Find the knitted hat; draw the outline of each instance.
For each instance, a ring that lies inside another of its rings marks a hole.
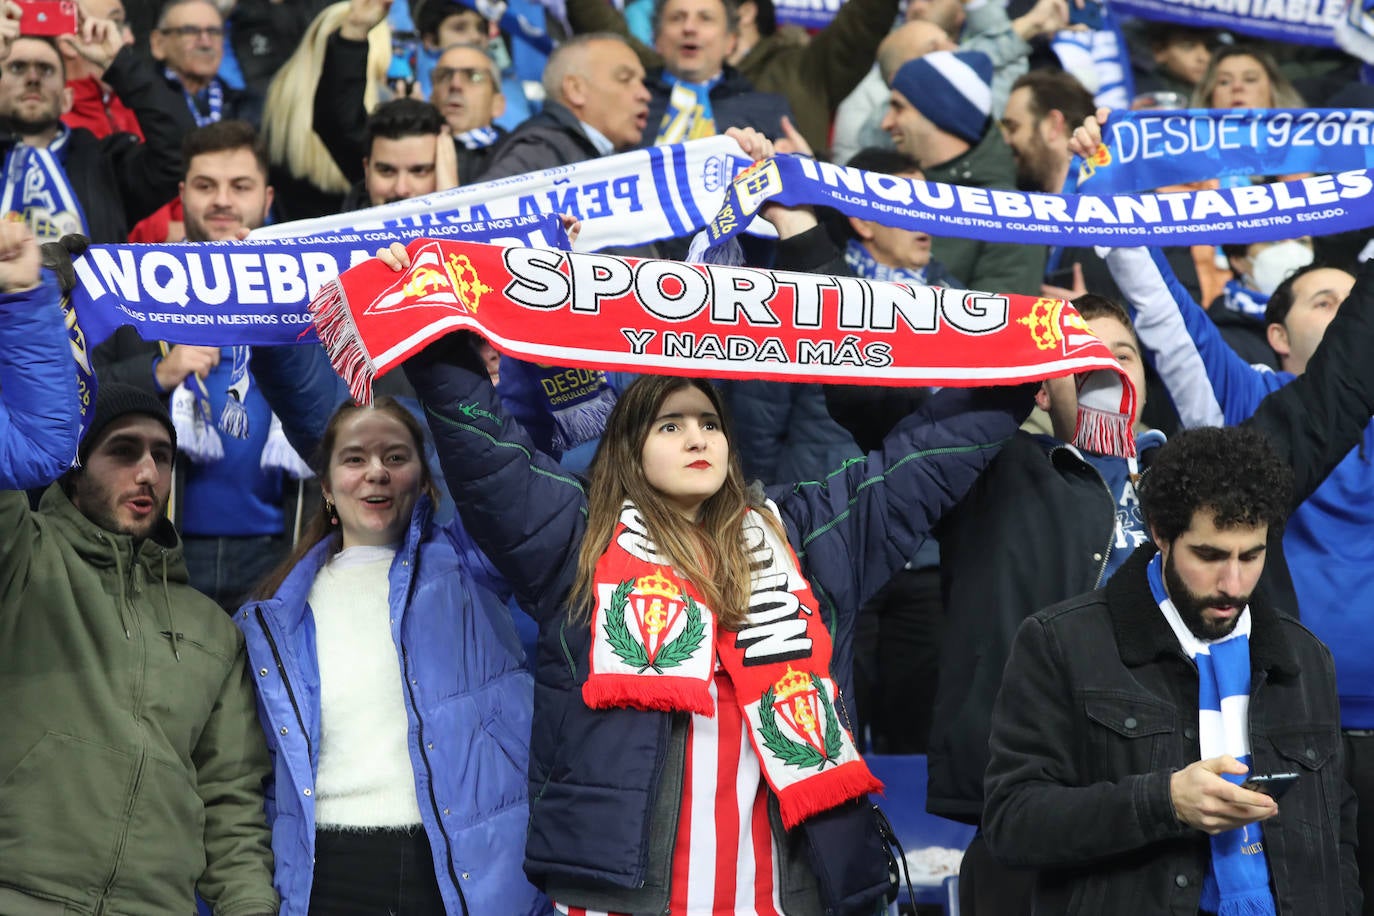
[[[903,65],[892,78],[891,88],[901,93],[911,105],[940,129],[972,143],[978,143],[983,137],[991,111],[991,82],[993,70],[992,62],[987,55],[976,51],[934,51],[912,60]]]
[[[127,415],[135,414],[148,416],[160,422],[167,430],[175,448],[177,436],[168,410],[159,398],[134,386],[121,383],[102,383],[98,386],[95,404],[89,426],[78,448],[78,459],[83,465],[105,428],[115,421]]]

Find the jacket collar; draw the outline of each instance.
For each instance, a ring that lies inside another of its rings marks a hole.
[[[1115,629],[1117,645],[1122,661],[1129,666],[1139,666],[1167,655],[1183,656],[1178,641],[1158,607],[1148,584],[1145,567],[1158,551],[1152,544],[1140,546],[1104,587],[1108,608]],[[1283,637],[1282,625],[1277,611],[1252,595],[1250,606],[1252,626],[1250,641],[1252,668],[1296,676],[1300,670],[1296,654]]]
[[[151,536],[137,541],[129,535],[113,533],[98,526],[74,506],[58,481],[44,491],[39,504],[39,512],[64,528],[66,537],[84,561],[101,568],[115,566],[115,552],[124,558],[124,565],[140,561],[148,570],[156,570],[161,577],[164,562],[169,582],[184,583],[188,581],[181,541],[174,525],[167,518],[160,519]]]

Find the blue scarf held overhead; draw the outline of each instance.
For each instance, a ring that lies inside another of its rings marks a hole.
[[[1050,194],[949,185],[843,167],[794,155],[779,154],[740,173],[731,184],[722,207],[694,243],[690,254],[717,264],[710,252],[702,256],[699,247],[718,248],[745,229],[765,202],[832,207],[845,215],[942,237],[949,236],[1001,243],[1120,247],[1239,243],[1290,238],[1302,234],[1321,235],[1374,225],[1374,170],[1351,171],[1265,185],[1130,195]]]
[[[64,163],[71,130],[63,125],[55,139],[44,149],[20,143],[11,148],[5,159],[5,184],[0,196],[0,213],[19,212],[40,241],[54,240],[71,233],[88,234],[83,210],[65,173]]]
[[[1219,178],[1247,179],[1253,175],[1290,175],[1311,172],[1323,174],[1374,168],[1374,112],[1362,109],[1188,109],[1114,112],[1106,125],[1103,142],[1089,163],[1075,156],[1070,164],[1069,179],[1078,178],[1074,190],[1100,195],[1118,194]],[[1294,235],[1309,234],[1295,229]]]
[[[1342,16],[1345,0],[1314,0],[1310,3],[1292,3],[1285,0],[1254,0],[1250,2],[1227,2],[1223,0],[1111,0],[1113,10],[1119,14],[1144,19],[1179,23],[1197,28],[1214,28],[1289,44],[1302,44],[1333,47],[1335,43],[1333,31]]]
[[[1162,556],[1157,553],[1147,566],[1147,576],[1153,596],[1184,651],[1196,664],[1199,683],[1199,734],[1202,760],[1228,754],[1249,767],[1252,763],[1248,724],[1248,708],[1251,684],[1249,636],[1252,622],[1249,607],[1244,608],[1232,634],[1217,640],[1203,641],[1187,629],[1165,589],[1162,576]],[[1255,823],[1210,837],[1211,854],[1199,904],[1201,910],[1219,916],[1276,916],[1261,824]],[[1222,778],[1237,785],[1244,781],[1245,775],[1221,774]]]

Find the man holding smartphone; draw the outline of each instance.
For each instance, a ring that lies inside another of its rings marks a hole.
[[[1355,801],[1345,779],[1334,670],[1330,652],[1307,629],[1265,600],[1259,586],[1271,530],[1282,529],[1293,498],[1294,473],[1263,433],[1252,427],[1185,430],[1160,449],[1139,487],[1140,505],[1154,545],[1138,548],[1106,587],[1048,608],[1026,620],[1016,636],[993,715],[983,828],[988,848],[1006,866],[1038,869],[1033,912],[1099,914],[1358,914],[1362,903],[1355,858]],[[1281,807],[1274,797],[1287,784]],[[1246,776],[1263,777],[1246,788]]]

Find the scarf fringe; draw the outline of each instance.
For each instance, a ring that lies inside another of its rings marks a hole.
[[[838,806],[852,799],[884,790],[884,786],[860,760],[854,760],[806,778],[803,782],[784,789],[779,794],[780,811],[785,829],[791,830],[810,817]]]
[[[1085,406],[1080,403],[1077,415],[1077,423],[1073,444],[1078,448],[1095,453],[1131,457],[1136,454],[1135,444],[1128,420],[1125,416]]]
[[[342,284],[336,279],[323,286],[309,305],[317,333],[335,370],[346,383],[355,402],[368,407],[372,402],[372,387],[376,376],[375,369],[353,319]]]
[[[705,683],[687,683],[679,678],[654,679],[654,690],[645,691],[645,677],[640,675],[599,674],[584,683],[582,690],[583,700],[589,708],[598,709],[625,707],[649,711],[671,712],[684,711],[710,718],[715,716],[715,708]]]
[[[554,449],[566,452],[578,446],[599,438],[617,401],[616,393],[608,387],[604,387],[594,398],[553,411],[556,429],[553,444]]]
[[[218,430],[235,439],[244,439],[249,437],[249,418],[247,408],[234,397],[230,396],[226,401],[218,422]]]
[[[1232,897],[1222,899],[1218,909],[1218,916],[1275,916],[1275,910],[1272,899],[1266,895],[1257,896],[1252,894]]]

